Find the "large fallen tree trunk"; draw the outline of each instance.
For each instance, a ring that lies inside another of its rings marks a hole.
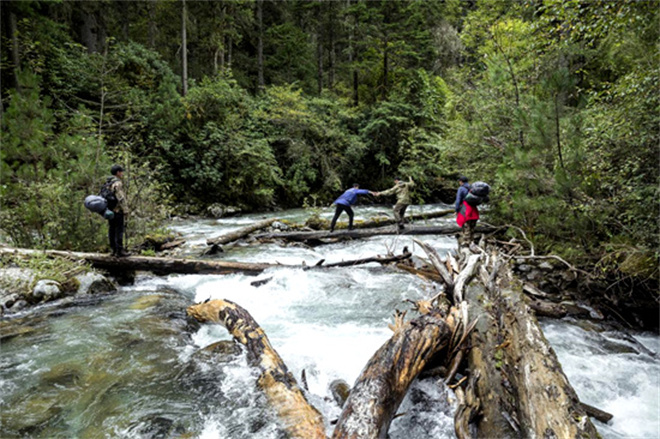
[[[364,238],[373,236],[384,235],[449,235],[458,233],[462,230],[456,225],[429,226],[421,227],[409,226],[402,230],[398,230],[397,227],[390,226],[370,229],[337,231],[333,232],[326,231],[306,232],[288,232],[263,234],[255,235],[257,239],[267,240],[274,239],[280,239],[290,241],[316,241],[324,239],[340,240]],[[478,226],[476,232],[485,232],[492,229],[482,226]]]
[[[568,381],[554,352],[546,340],[534,315],[526,304],[522,292],[522,285],[515,280],[508,266],[497,262],[497,254],[493,253],[489,256],[491,273],[482,267],[476,281],[466,291],[466,300],[470,303],[471,315],[481,317],[470,337],[471,349],[467,357],[470,374],[477,374],[473,389],[481,416],[474,417],[473,424],[480,437],[594,438],[598,437],[595,428],[587,416],[574,390]]]
[[[396,220],[392,217],[384,216],[380,217],[371,218],[365,221],[357,220],[354,221],[354,228],[359,229],[363,229],[396,224]],[[411,215],[406,217],[406,221],[409,222],[420,221],[444,217],[454,213],[455,209],[448,209],[439,211]],[[322,220],[314,222],[314,226],[323,229],[329,229],[330,225],[330,220]],[[338,222],[335,226],[336,229],[348,229],[348,222]]]
[[[449,343],[452,330],[439,313],[433,312],[410,321],[397,327],[394,334],[371,358],[351,390],[333,434],[333,439],[385,439],[391,422],[410,385],[432,357]]]
[[[30,255],[44,255],[48,257],[56,257],[86,261],[97,268],[113,271],[150,271],[158,273],[205,274],[227,274],[239,272],[252,275],[258,274],[269,268],[277,266],[276,264],[251,263],[211,260],[201,260],[176,258],[133,256],[119,258],[107,254],[71,252],[52,250],[41,250],[6,248],[0,248],[0,254]]]
[[[212,246],[223,245],[240,239],[258,230],[260,230],[270,226],[278,219],[274,218],[271,218],[257,222],[245,227],[230,233],[207,239],[207,245]]]
[[[302,390],[278,354],[273,348],[263,330],[246,310],[231,301],[214,300],[191,306],[187,309],[187,313],[200,322],[210,322],[222,324],[232,335],[234,339],[246,346],[250,364],[259,369],[260,374],[257,380],[259,387],[263,389],[270,403],[277,411],[290,437],[301,439],[325,439],[325,429],[322,416],[306,399]]]
[[[132,256],[119,258],[105,254],[72,252],[52,250],[42,250],[7,248],[0,247],[0,254],[22,255],[27,256],[41,255],[86,261],[97,268],[113,271],[149,271],[166,274],[172,273],[189,274],[227,274],[239,272],[250,275],[257,275],[269,268],[278,267],[301,268],[307,269],[315,267],[321,267],[326,268],[354,266],[374,262],[385,264],[410,259],[411,255],[406,248],[401,255],[378,256],[331,263],[323,265],[326,260],[321,260],[314,266],[273,264],[191,259],[159,257]]]

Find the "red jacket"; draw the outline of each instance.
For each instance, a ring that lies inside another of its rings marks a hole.
[[[459,211],[457,214],[456,221],[459,227],[463,227],[466,221],[475,220],[479,220],[479,212],[477,207],[470,206],[467,202],[463,201],[463,202]]]

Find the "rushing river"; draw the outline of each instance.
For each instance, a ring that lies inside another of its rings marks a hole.
[[[3,321],[0,366],[0,437],[61,438],[241,438],[270,439],[284,437],[262,394],[255,387],[255,372],[248,366],[244,352],[211,353],[201,349],[212,343],[232,339],[220,325],[188,326],[184,309],[190,304],[212,298],[227,298],[246,308],[265,330],[271,342],[297,379],[305,372],[310,402],[323,413],[329,434],[340,412],[327,387],[336,378],[352,384],[369,358],[391,334],[387,326],[395,309],[409,309],[406,300],[415,300],[435,294],[429,285],[417,277],[373,264],[353,267],[306,270],[282,267],[269,270],[256,277],[237,274],[220,276],[204,275],[138,276],[134,285],[120,288],[118,294],[43,306]],[[602,331],[585,322],[544,321],[544,329],[582,401],[615,414],[609,425],[595,422],[603,438],[657,438],[660,434],[658,409],[660,365],[653,353],[658,351],[660,338],[654,334],[626,334]],[[422,256],[410,237],[387,236],[310,248],[302,246],[250,245],[235,247],[214,257],[226,260],[312,265],[323,258],[328,263],[392,252],[399,254],[405,246]],[[390,429],[391,439],[453,438],[453,395],[428,379],[414,383]],[[207,238],[230,232],[265,216],[259,214],[219,220],[174,221],[172,228],[187,237],[185,254],[200,254]],[[432,236],[423,238],[442,253],[457,247],[454,237]],[[291,210],[271,215],[301,223],[308,214],[302,210]],[[386,209],[357,207],[357,218],[390,212]],[[444,209],[449,206],[412,206],[411,213]],[[257,288],[252,281],[271,279]],[[333,213],[327,208],[322,216],[330,218]],[[453,221],[449,217],[433,223]]]

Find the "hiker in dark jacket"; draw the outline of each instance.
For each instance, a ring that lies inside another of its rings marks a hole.
[[[111,208],[114,213],[114,217],[108,220],[109,227],[108,236],[113,256],[120,257],[130,256],[130,253],[126,251],[123,244],[123,240],[125,228],[125,216],[128,212],[127,203],[122,181],[124,170],[120,165],[113,165],[111,169],[112,177],[108,177],[106,184],[114,195],[117,201],[116,205]]]
[[[353,225],[354,213],[351,206],[357,202],[358,195],[364,195],[369,194],[374,195],[374,193],[368,190],[363,189],[359,189],[359,184],[354,183],[352,188],[345,191],[339,198],[334,201],[336,208],[334,216],[331,222],[330,231],[333,233],[337,220],[344,210],[349,216],[349,230],[353,230]]]
[[[479,218],[479,213],[477,208],[468,204],[465,200],[470,190],[470,186],[468,182],[468,178],[464,176],[460,176],[458,181],[459,185],[457,192],[455,204],[456,219],[457,223],[462,229],[461,237],[459,237],[459,245],[469,245],[472,240],[477,221]]]

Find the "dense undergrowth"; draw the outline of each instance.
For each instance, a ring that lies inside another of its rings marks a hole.
[[[155,2],[155,18],[160,34],[151,46],[149,28],[137,9],[150,5],[135,4],[120,13],[110,4],[14,2],[3,9],[3,23],[16,25],[4,27],[2,63],[1,229],[15,246],[91,250],[105,246],[103,220],[81,207],[85,194],[96,193],[113,162],[127,167],[130,243],[137,244],[175,210],[198,213],[217,203],[250,211],[299,206],[311,201],[327,204],[354,182],[376,191],[389,187],[395,174],[416,180],[415,203],[450,202],[458,174],[489,182],[493,189],[488,221],[495,224],[514,224],[524,230],[538,252],[558,254],[623,290],[657,284],[659,170],[658,11],[651,2],[574,2],[549,0],[510,2],[356,2],[316,5],[291,1],[266,5],[264,86],[258,85],[255,63],[254,2],[235,2],[228,11],[220,2],[190,2],[195,25],[191,38],[193,61],[188,95],[181,97],[175,50],[179,33],[167,26],[178,13],[176,2]],[[79,31],[77,16],[104,12],[106,39],[92,50]],[[201,60],[208,47],[226,48],[229,40],[235,61],[211,72]],[[329,28],[337,31],[333,65],[318,59],[316,43],[330,41]],[[211,12],[227,20],[221,46],[212,46]],[[134,20],[124,33],[123,20]]]

